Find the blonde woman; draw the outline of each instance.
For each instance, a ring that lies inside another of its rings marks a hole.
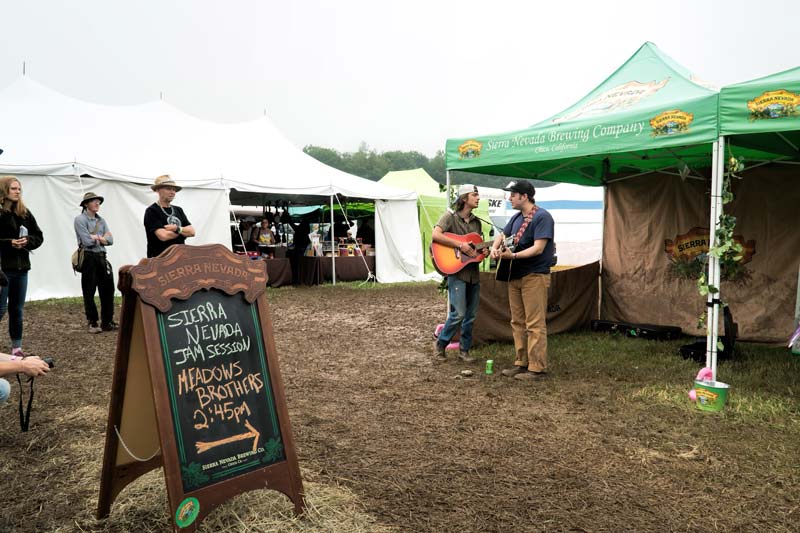
[[[29,255],[31,250],[38,248],[43,243],[43,234],[30,210],[26,207],[22,199],[22,187],[20,181],[14,176],[0,177],[0,263],[9,283],[0,290],[0,321],[8,309],[9,319],[9,332],[12,348],[11,356],[25,356],[22,349],[23,327],[23,309],[27,292],[28,274],[31,267]]]

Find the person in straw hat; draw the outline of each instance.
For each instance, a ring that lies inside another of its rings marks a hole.
[[[182,189],[167,175],[158,176],[150,189],[158,193],[158,200],[147,208],[144,215],[144,223],[147,240],[147,258],[154,257],[159,255],[172,245],[185,243],[186,239],[195,236],[195,230],[182,209],[178,206],[172,204],[176,194]]]
[[[113,331],[119,327],[113,320],[114,306],[114,287],[113,270],[106,256],[106,247],[113,245],[113,238],[106,221],[98,213],[104,198],[92,192],[86,192],[80,204],[82,211],[74,220],[74,228],[78,244],[84,251],[84,258],[81,269],[81,282],[84,307],[88,325],[88,332],[94,334],[103,331]],[[101,310],[100,317],[93,297],[99,292]]]
[[[434,346],[434,353],[441,362],[447,359],[445,349],[460,329],[459,360],[468,363],[474,362],[476,358],[470,355],[473,324],[477,315],[480,291],[479,262],[473,262],[468,264],[458,272],[447,276],[449,311],[448,316]],[[481,236],[482,228],[481,222],[472,212],[479,204],[480,196],[476,185],[465,184],[458,187],[454,209],[448,209],[441,217],[432,231],[432,240],[437,243],[451,247],[470,257],[475,257],[480,254],[471,244],[455,239],[445,234],[465,235],[473,232]]]

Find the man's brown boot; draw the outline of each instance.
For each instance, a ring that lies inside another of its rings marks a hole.
[[[519,374],[523,373],[528,372],[527,367],[514,366],[513,367],[502,370],[502,375],[509,377],[513,377]]]

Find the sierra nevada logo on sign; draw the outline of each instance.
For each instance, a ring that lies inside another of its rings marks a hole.
[[[458,149],[460,155],[460,159],[473,159],[479,157],[482,149],[483,143],[473,139],[465,142],[460,145]]]
[[[670,135],[685,133],[689,131],[689,127],[694,118],[694,114],[675,109],[662,112],[650,120],[650,124],[653,130],[652,136]]]
[[[637,104],[642,100],[655,94],[661,89],[666,86],[670,79],[668,76],[659,82],[654,81],[643,83],[636,81],[630,81],[605,91],[574,111],[561,117],[553,118],[552,123],[559,123],[592,116],[609,113],[629,108]]]
[[[692,227],[687,233],[675,235],[675,240],[665,239],[665,252],[670,260],[672,273],[678,278],[695,279],[700,272],[705,269],[707,255],[709,248],[709,228]],[[750,262],[755,252],[755,240],[744,241],[742,235],[734,235],[734,241],[742,246],[742,258],[738,261],[738,265],[743,265]],[[740,268],[738,272],[732,273],[726,278],[723,267],[723,279],[741,276],[746,271]]]
[[[752,100],[748,101],[747,106],[750,111],[750,120],[781,118],[797,116],[797,106],[800,105],[800,94],[796,94],[786,90],[774,90],[765,92]]]

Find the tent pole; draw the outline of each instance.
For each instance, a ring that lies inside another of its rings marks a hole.
[[[722,190],[724,166],[724,137],[720,136],[713,145],[712,156],[712,172],[710,218],[709,250],[716,245],[716,231],[719,226],[719,217],[722,213]],[[718,326],[719,316],[719,308],[721,292],[707,294],[707,349],[706,366],[712,369],[712,379],[717,380],[717,345],[719,330]],[[720,267],[718,258],[708,255],[708,266],[707,283],[720,291]]]
[[[713,281],[714,285],[718,290],[714,299],[712,311],[713,319],[712,330],[713,334],[712,339],[713,372],[712,376],[713,380],[717,380],[717,369],[718,355],[717,344],[719,336],[719,320],[721,300],[721,266],[717,257]],[[725,138],[720,135],[719,142],[719,149],[717,159],[717,182],[715,192],[715,201],[716,205],[717,219],[714,227],[715,231],[719,226],[719,218],[723,213],[722,194],[724,178],[725,164]]]
[[[451,179],[450,172],[449,170],[446,170],[446,187],[445,191],[447,200],[445,204],[449,204],[450,194]]]
[[[334,231],[334,205],[333,201],[334,197],[332,194],[330,197],[330,209],[331,225],[330,230],[331,248],[332,270],[332,282],[335,287],[336,281],[336,269],[334,251],[334,244],[335,240]]]
[[[717,163],[719,148],[718,141],[715,141],[712,146],[712,180],[710,192],[710,231],[708,244],[710,248],[714,246],[715,242],[716,206],[714,195],[717,179]],[[707,331],[706,362],[705,366],[712,369],[712,334],[711,330],[712,318],[712,314],[711,310],[713,303],[713,294],[709,292],[707,295],[706,311],[706,327]],[[711,285],[716,264],[713,257],[709,255],[707,258],[707,283]]]

